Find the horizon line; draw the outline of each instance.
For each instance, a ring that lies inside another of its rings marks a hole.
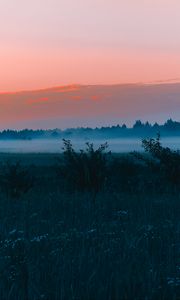
[[[107,125],[95,126],[94,127],[90,126],[81,126],[67,127],[63,129],[59,127],[55,127],[51,128],[52,127],[46,128],[39,128],[41,127],[34,129],[29,127],[25,127],[21,129],[13,129],[9,127],[10,128],[0,128],[0,132],[7,131],[14,131],[19,132],[27,130],[30,131],[52,131],[57,130],[64,131],[71,130],[86,129],[88,128],[94,130],[94,129],[109,128],[116,127],[120,126],[121,127],[124,125],[126,125],[126,128],[129,129],[133,129],[133,127],[136,123],[137,121],[141,121],[142,125],[145,125],[146,123],[150,123],[148,124],[153,127],[154,125],[163,126],[169,121],[180,123],[177,119],[173,119],[170,117],[163,122],[155,121],[154,122],[146,120],[147,121],[143,121],[140,119],[133,119],[135,120],[131,123],[133,124],[129,126],[124,123],[118,123],[115,125],[111,124]]]

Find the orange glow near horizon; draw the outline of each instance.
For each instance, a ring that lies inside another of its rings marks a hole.
[[[156,120],[161,116],[161,119],[171,117],[178,115],[180,107],[179,95],[180,93],[180,83],[176,84],[160,84],[154,84],[111,85],[90,85],[78,87],[78,89],[69,89],[57,87],[48,89],[28,91],[19,93],[8,93],[0,95],[0,128],[23,128],[28,126],[34,128],[47,128],[50,124],[54,124],[53,127],[64,127],[84,125],[98,126],[96,124],[107,124],[107,119],[109,124],[114,124],[139,119]]]

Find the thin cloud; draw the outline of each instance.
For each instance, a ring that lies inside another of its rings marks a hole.
[[[75,95],[70,97],[72,98],[70,99],[79,101],[83,100],[83,97],[79,95]]]
[[[103,97],[100,95],[94,95],[89,98],[93,101],[98,101],[102,99]]]
[[[50,100],[49,99],[48,97],[41,97],[43,98],[31,99],[27,100],[27,103],[31,105],[33,104],[46,103]]]

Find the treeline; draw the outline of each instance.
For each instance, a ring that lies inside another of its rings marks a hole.
[[[174,121],[170,119],[165,122],[165,123],[161,125],[157,123],[151,124],[148,122],[143,123],[141,120],[137,120],[132,127],[127,127],[126,124],[113,126],[100,127],[100,128],[96,127],[96,128],[85,127],[71,128],[63,130],[59,129],[39,130],[26,129],[18,131],[16,130],[9,130],[11,129],[0,131],[0,140],[9,139],[18,139],[27,140],[43,138],[71,138],[75,137],[88,139],[91,138],[104,138],[133,137],[133,136],[138,137],[145,137],[149,135],[155,135],[159,133],[163,136],[180,136],[180,122]]]

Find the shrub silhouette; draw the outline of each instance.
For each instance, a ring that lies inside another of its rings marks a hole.
[[[8,197],[17,198],[18,198],[29,191],[33,186],[33,180],[32,176],[30,176],[28,169],[22,166],[20,162],[19,162],[12,164],[8,162],[4,165],[3,169],[3,173],[1,174],[1,178],[0,182],[2,190],[4,190],[6,193]]]
[[[149,139],[143,139],[142,141],[142,145],[145,151],[145,152],[149,153],[156,162],[156,166],[158,163],[159,169],[161,173],[168,181],[177,186],[180,184],[180,155],[179,151],[174,151],[167,147],[163,147],[161,144],[160,139],[160,135],[158,134],[156,139],[151,138]]]
[[[63,148],[64,160],[64,164],[60,168],[62,174],[67,178],[69,183],[75,188],[79,190],[87,190],[97,192],[102,188],[105,183],[107,176],[107,155],[111,153],[106,151],[108,143],[102,144],[96,151],[93,144],[87,142],[86,145],[87,146],[85,150],[81,150],[78,152],[75,151],[72,145],[70,140],[63,139],[64,146]]]
[[[110,166],[110,172],[109,170],[110,176],[110,186],[112,190],[117,189],[123,191],[136,192],[139,187],[139,183],[141,180],[141,173],[145,172],[144,171],[144,167],[140,165],[138,160],[138,163],[128,155],[124,156],[118,156],[113,157],[112,162]]]

